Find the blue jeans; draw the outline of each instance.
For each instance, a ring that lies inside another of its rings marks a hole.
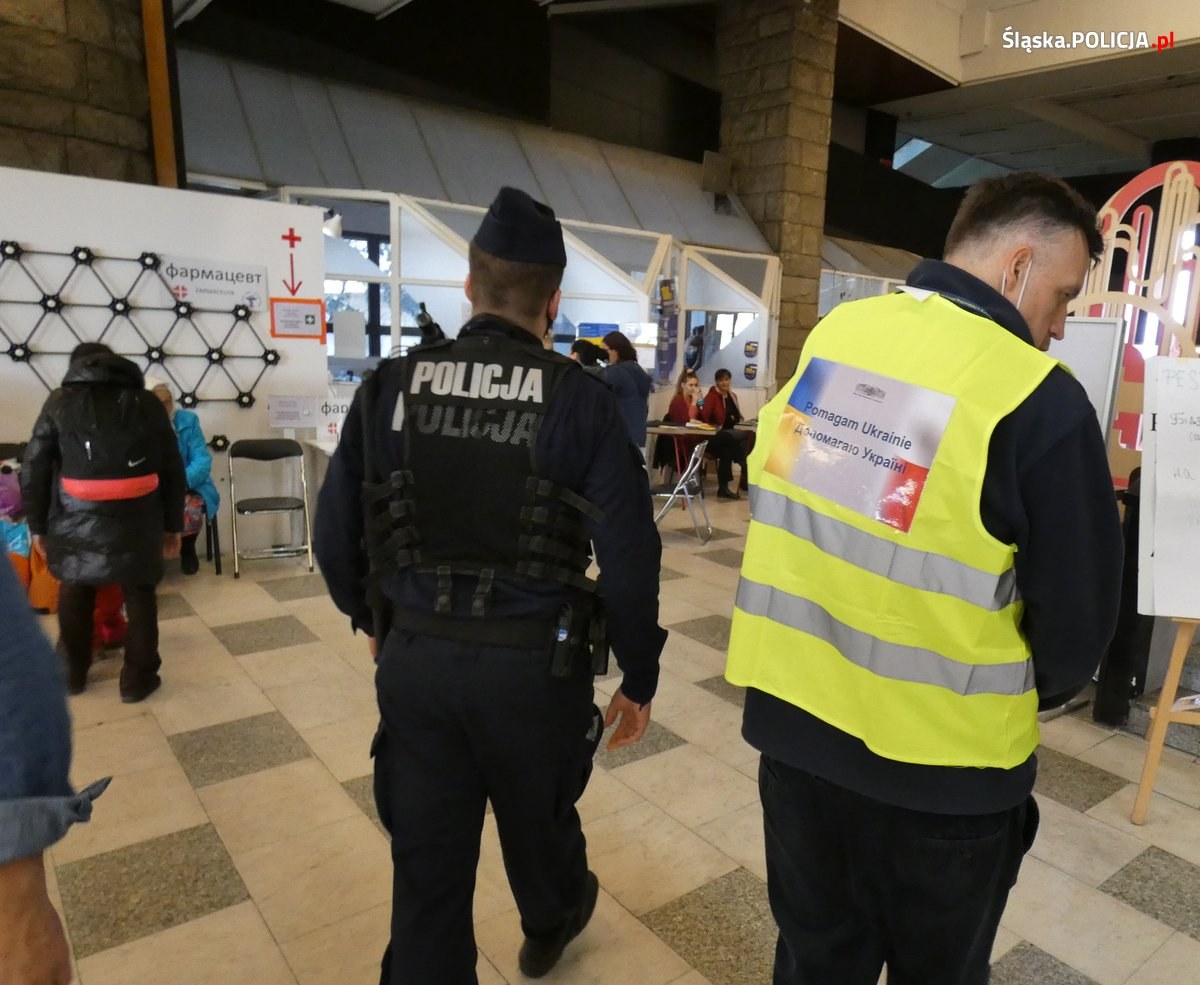
[[[779,929],[773,985],[875,985],[885,963],[889,985],[987,985],[992,947],[1009,892],[1037,831],[1038,813],[1033,797],[1009,811],[980,815],[943,815],[909,810],[875,801],[765,756],[760,764],[760,791],[763,804],[770,904]]]

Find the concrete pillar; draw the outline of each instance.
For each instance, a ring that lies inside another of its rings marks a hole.
[[[149,106],[140,0],[0,0],[0,165],[146,183],[153,182],[153,161],[150,144]]]
[[[733,158],[734,189],[783,263],[779,346],[775,372],[779,383],[791,377],[804,341],[817,318],[837,29],[838,0],[721,0],[718,29],[718,69],[722,93],[721,148]]]

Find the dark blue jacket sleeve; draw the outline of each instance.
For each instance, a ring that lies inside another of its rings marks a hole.
[[[38,854],[62,837],[72,823],[89,819],[92,801],[108,783],[97,784],[77,796],[68,780],[71,746],[65,687],[57,657],[29,610],[28,602],[9,563],[0,560],[0,712],[0,865]]]
[[[592,539],[600,574],[599,583],[607,605],[609,634],[612,651],[623,674],[622,693],[640,705],[652,699],[657,687],[660,655],[668,634],[658,624],[658,600],[661,542],[655,523],[646,470],[638,451],[631,444],[613,392],[580,374],[581,384],[573,397],[575,410],[552,441],[555,446],[570,441],[576,449],[593,449],[590,459],[583,468],[582,494],[605,514],[602,520],[592,526]]]
[[[338,446],[330,461],[326,477],[319,494],[315,525],[314,550],[331,597],[338,609],[350,617],[354,628],[372,634],[373,625],[364,585],[368,564],[363,542],[364,528],[361,495],[364,472],[363,454],[362,387],[356,394],[344,422]]]

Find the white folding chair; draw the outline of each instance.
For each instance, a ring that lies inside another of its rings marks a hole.
[[[690,513],[695,531],[700,541],[705,544],[711,539],[713,532],[704,501],[700,472],[708,441],[700,441],[693,450],[687,465],[674,484],[657,488],[652,491],[654,498],[666,500],[656,514],[654,520],[657,525],[677,500],[682,499]],[[694,502],[698,502],[704,519],[704,529],[707,534],[703,533],[694,507]]]

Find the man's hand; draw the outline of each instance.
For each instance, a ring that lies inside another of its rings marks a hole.
[[[0,866],[0,985],[69,985],[72,975],[69,951],[61,922],[47,896],[42,855],[35,856]]]
[[[181,547],[181,539],[182,535],[179,533],[165,533],[163,539],[163,555],[164,559],[174,559],[180,557]]]
[[[651,706],[649,702],[640,706],[630,700],[618,689],[613,696],[605,716],[605,728],[610,727],[621,718],[606,748],[612,751],[640,740],[646,731],[650,718]]]

